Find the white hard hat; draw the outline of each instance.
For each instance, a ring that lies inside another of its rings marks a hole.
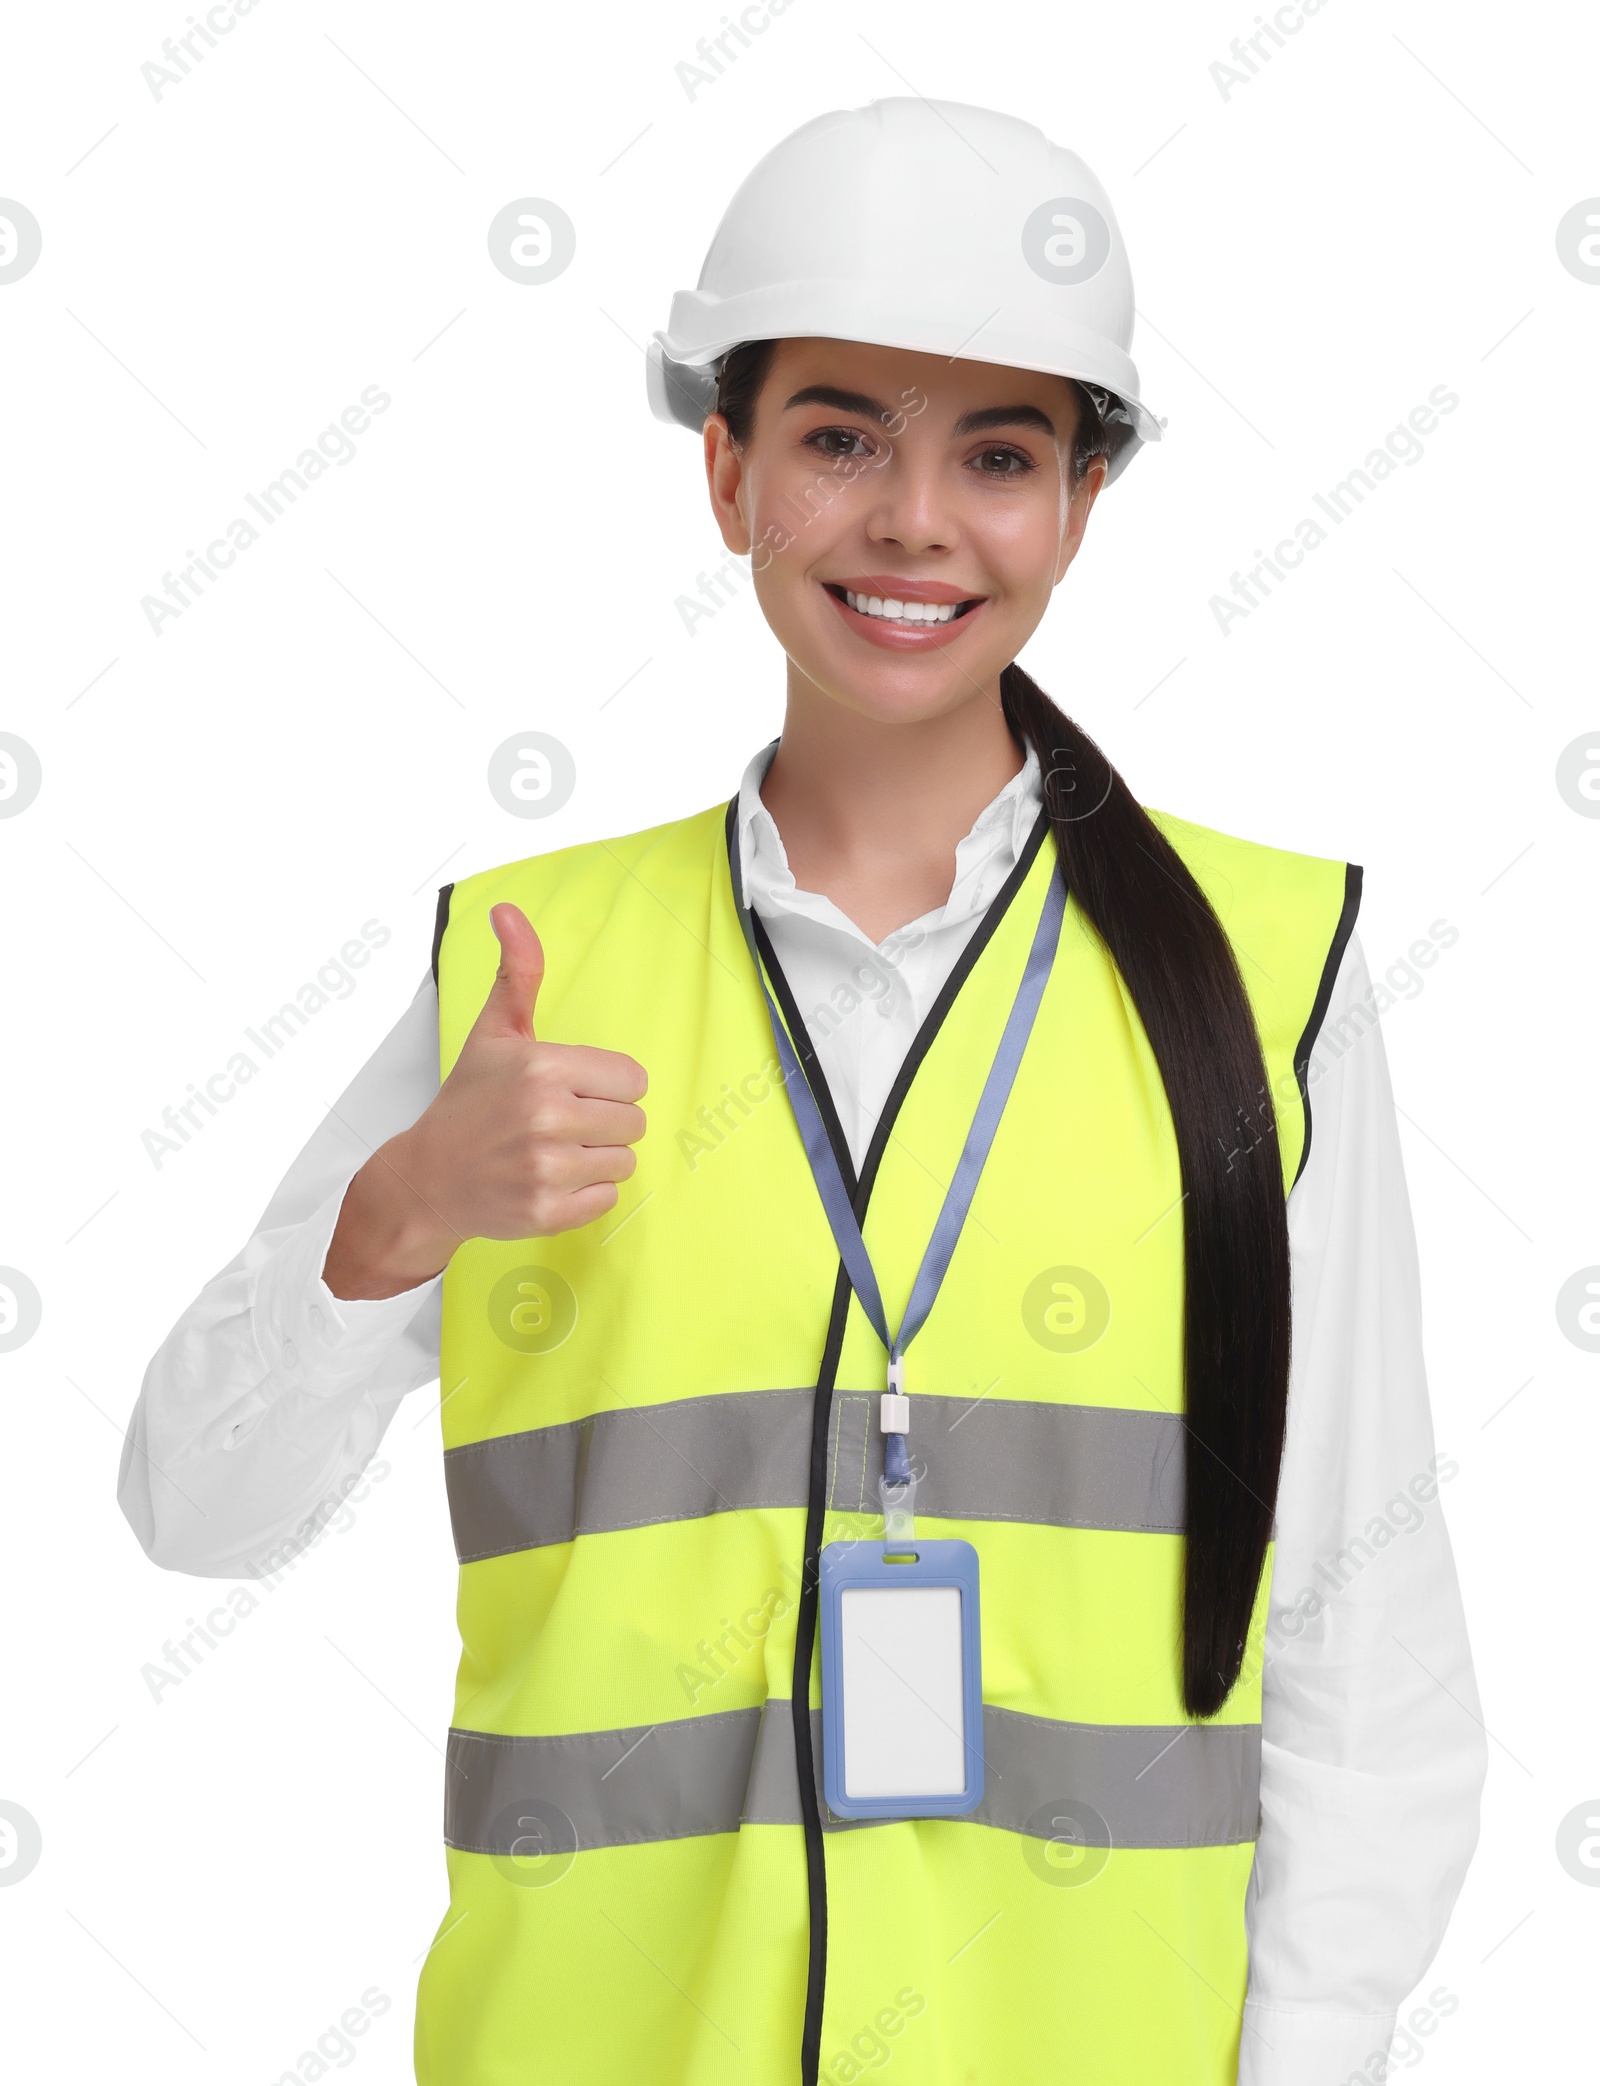
[[[1108,428],[1113,479],[1142,441],[1160,440],[1161,424],[1140,400],[1138,372],[1129,354],[1135,305],[1128,257],[1105,189],[1081,159],[1018,118],[968,105],[906,97],[818,116],[784,139],[756,165],[735,194],[712,240],[695,290],[675,294],[667,330],[653,334],[647,353],[647,390],[656,417],[699,431],[712,409],[720,362],[735,345],[758,339],[821,335],[1074,377],[1090,390]]]

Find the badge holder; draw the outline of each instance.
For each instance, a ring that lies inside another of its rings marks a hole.
[[[885,1539],[832,1542],[820,1552],[820,1602],[824,1791],[829,1811],[846,1820],[959,1816],[973,1811],[983,1798],[982,1697],[977,1552],[965,1540],[917,1538],[914,1531],[915,1478],[908,1474],[903,1483],[880,1482]]]

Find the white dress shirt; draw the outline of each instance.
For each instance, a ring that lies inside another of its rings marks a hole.
[[[1293,1294],[1293,1353],[1263,1693],[1261,1830],[1246,1906],[1250,1969],[1240,2053],[1239,2086],[1340,2086],[1390,2045],[1397,2009],[1432,1962],[1475,1844],[1486,1751],[1455,1569],[1437,1492],[1454,1467],[1435,1453],[1422,1353],[1419,1267],[1380,1029],[1347,1019],[1370,989],[1363,950],[1351,935],[1312,1059],[1312,1148],[1288,1202]],[[291,1165],[244,1249],[204,1286],[150,1362],[130,1426],[119,1482],[120,1505],[151,1559],[171,1569],[212,1577],[256,1577],[253,1561],[325,1517],[376,1450],[403,1397],[438,1378],[441,1277],[385,1300],[336,1300],[320,1274],[348,1181],[374,1149],[418,1118],[438,1090],[437,999],[431,977]],[[1038,764],[1032,753],[959,844],[947,903],[875,945],[825,897],[796,888],[776,826],[758,794],[771,749],[761,749],[742,777],[737,825],[746,893],[769,933],[818,1053],[857,1166],[906,1051],[972,932],[1017,861],[1040,805]]]

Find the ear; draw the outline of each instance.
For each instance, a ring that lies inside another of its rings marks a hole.
[[[714,412],[706,419],[703,429],[704,458],[711,506],[726,548],[735,555],[744,556],[751,552],[751,531],[743,510],[744,471],[743,462],[732,440],[725,417]]]

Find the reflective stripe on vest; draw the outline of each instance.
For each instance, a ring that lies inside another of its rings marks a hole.
[[[737,1831],[742,1824],[801,1824],[791,1701],[770,1697],[763,1707],[721,1712],[640,1729],[520,1738],[451,1730],[447,1751],[445,1839],[458,1849],[509,1858],[537,1820],[547,1851],[566,1852]],[[1074,1725],[988,1707],[984,1710],[985,1800],[955,1824],[988,1826],[1048,1839],[1061,1831],[1051,1807],[1071,1801],[1084,1845],[1151,1849],[1252,1841],[1257,1831],[1260,1731],[1256,1724],[1114,1728]],[[880,1830],[884,1821],[830,1819],[830,1830]],[[820,1762],[820,1712],[813,1710],[813,1757]]]
[[[454,1447],[444,1461],[457,1556],[463,1563],[603,1532],[762,1506],[805,1507],[814,1388],[737,1392],[599,1412],[586,1419]],[[1183,1525],[1184,1428],[1177,1415],[1004,1399],[958,1399],[922,1392],[917,1406],[918,1511],[936,1517],[1172,1533]],[[839,1512],[878,1513],[875,1484],[883,1453],[876,1395],[838,1391],[832,1407],[826,1504]]]

